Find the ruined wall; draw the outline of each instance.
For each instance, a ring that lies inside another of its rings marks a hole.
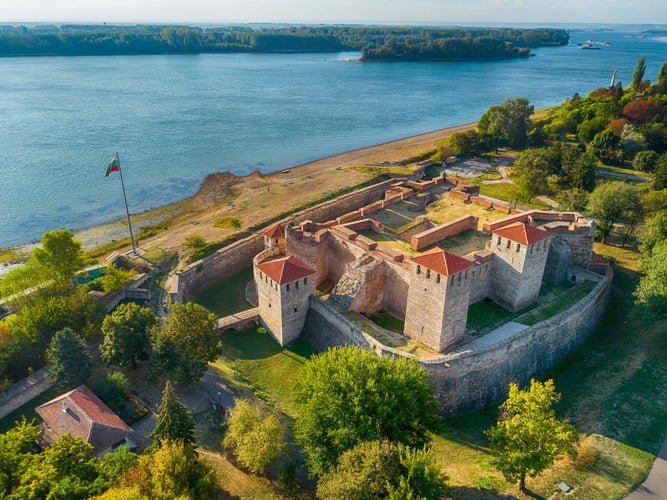
[[[381,307],[384,284],[384,263],[370,255],[366,255],[348,264],[346,272],[336,284],[329,299],[343,309],[366,314],[371,314],[378,311]]]
[[[330,237],[327,241],[328,278],[335,283],[338,282],[345,272],[348,264],[364,254],[363,250],[348,242],[340,240],[334,237]]]
[[[476,216],[469,215],[458,218],[450,222],[436,226],[420,233],[413,235],[410,239],[410,244],[413,249],[420,250],[429,246],[436,242],[457,234],[469,229],[476,229],[478,220]]]
[[[51,367],[47,366],[36,371],[31,375],[14,384],[4,392],[0,393],[0,418],[3,418],[12,412],[41,394],[45,391],[53,386],[53,382],[48,377]]]

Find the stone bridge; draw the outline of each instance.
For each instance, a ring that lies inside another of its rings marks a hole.
[[[233,330],[241,330],[248,326],[251,323],[258,320],[259,316],[259,308],[255,307],[247,310],[235,313],[217,320],[217,329],[222,332],[232,329]]]

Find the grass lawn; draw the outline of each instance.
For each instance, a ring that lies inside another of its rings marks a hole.
[[[427,218],[435,224],[442,224],[456,219],[465,215],[472,215],[478,217],[478,229],[481,230],[484,223],[498,220],[508,215],[498,210],[490,211],[476,203],[466,204],[462,200],[449,197],[445,195],[442,199],[428,207],[427,214]]]
[[[496,184],[483,184],[480,188],[480,194],[486,196],[505,201],[509,203],[513,203],[516,201],[515,196],[515,192],[516,188],[514,184],[502,183]],[[550,206],[540,202],[537,198],[533,198],[530,203],[523,201],[519,202],[520,205],[528,208],[542,210],[549,210]]]
[[[294,403],[293,384],[297,380],[300,369],[308,358],[317,351],[304,341],[297,341],[285,348],[281,348],[263,328],[252,327],[242,331],[225,333],[223,337],[223,355],[211,365],[218,373],[248,393],[253,392],[259,397],[270,402],[275,402],[278,407],[288,415],[293,416]]]
[[[358,233],[378,242],[381,245],[401,252],[410,255],[420,253],[411,247],[409,243],[388,233],[377,233],[371,230],[362,230]]]
[[[495,329],[512,320],[517,314],[508,310],[493,302],[487,302],[483,300],[469,306],[468,310],[467,327],[476,331],[478,335],[483,335]]]
[[[252,307],[245,299],[245,287],[248,282],[253,279],[252,268],[249,267],[226,280],[200,294],[195,301],[210,310],[218,317],[224,317],[234,313],[248,309]]]
[[[543,321],[560,313],[571,307],[588,294],[594,289],[597,283],[590,281],[585,281],[559,295],[557,300],[531,311],[516,319],[519,323],[531,326]]]

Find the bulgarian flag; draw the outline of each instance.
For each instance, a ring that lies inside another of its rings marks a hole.
[[[108,165],[105,175],[105,177],[108,177],[112,172],[119,171],[120,166],[119,163],[118,155],[116,154],[112,159]]]

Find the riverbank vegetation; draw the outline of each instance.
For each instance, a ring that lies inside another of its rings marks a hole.
[[[532,47],[567,44],[569,38],[566,30],[548,29],[523,29],[459,28],[435,29],[400,27],[384,27],[304,26],[283,28],[236,26],[209,28],[182,26],[45,25],[31,26],[0,26],[0,56],[69,55],[119,55],[189,53],[282,52],[325,52],[362,51],[362,60],[405,60],[450,61],[527,57]]]

